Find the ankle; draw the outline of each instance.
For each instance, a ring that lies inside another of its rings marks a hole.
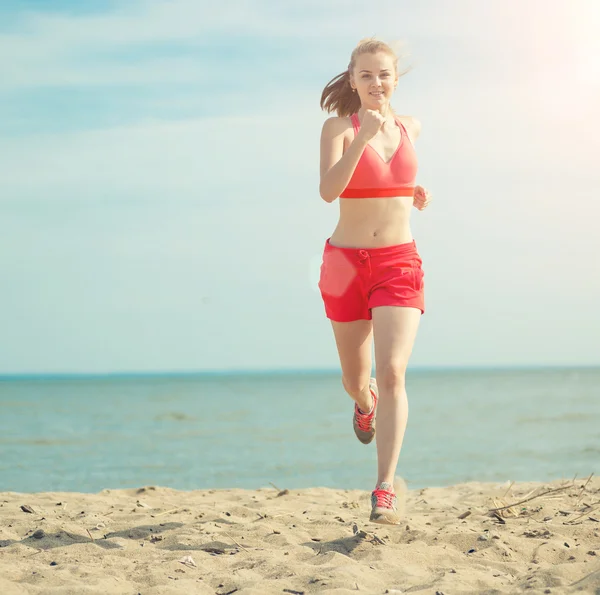
[[[375,405],[375,401],[371,392],[370,385],[367,388],[363,390],[357,395],[351,395],[355,401],[357,406],[359,410],[362,414],[368,415],[372,413]]]
[[[360,413],[364,415],[369,415],[373,412],[374,406],[374,401],[371,397],[370,406],[368,407],[364,407],[362,406],[357,404]]]
[[[381,489],[388,492],[395,494],[394,485],[393,486],[393,481],[389,481],[385,479],[383,480],[378,480],[376,484],[376,488],[374,489]]]

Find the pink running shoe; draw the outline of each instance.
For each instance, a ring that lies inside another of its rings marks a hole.
[[[404,505],[406,493],[406,485],[401,478],[396,478],[395,485],[385,482],[381,482],[372,493],[371,498],[372,512],[371,510],[370,521],[379,524],[396,525],[401,523],[404,510]]]
[[[373,439],[375,435],[375,422],[376,408],[378,397],[376,383],[375,379],[371,377],[369,386],[373,400],[373,406],[370,413],[362,413],[356,404],[354,408],[353,425],[354,431],[359,441],[365,444],[369,444]]]

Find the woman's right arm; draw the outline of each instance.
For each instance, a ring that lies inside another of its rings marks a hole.
[[[343,148],[343,136],[347,125],[342,118],[332,117],[325,121],[322,130],[320,152],[320,184],[319,189],[321,198],[330,204],[341,194],[348,184],[363,152],[368,143],[359,132],[344,153]]]

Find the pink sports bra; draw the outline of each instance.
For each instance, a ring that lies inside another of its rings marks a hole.
[[[385,162],[376,150],[368,144],[365,148],[361,156],[348,185],[340,195],[340,198],[356,198],[413,196],[414,192],[417,169],[417,159],[415,150],[402,123],[396,116],[395,120],[401,131],[401,137],[398,147],[389,161]],[[351,117],[355,135],[359,132],[360,124],[356,112]]]

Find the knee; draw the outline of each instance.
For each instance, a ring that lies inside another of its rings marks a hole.
[[[344,388],[348,394],[355,397],[359,395],[368,388],[370,380],[370,375],[363,377],[357,376],[350,378],[342,375],[342,383]]]
[[[379,389],[389,394],[397,395],[405,390],[405,379],[407,366],[407,362],[391,362],[378,367],[377,374],[377,382]]]

